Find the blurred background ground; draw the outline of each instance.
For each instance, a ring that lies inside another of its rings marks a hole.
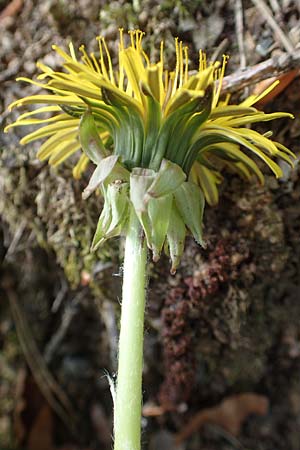
[[[205,252],[189,239],[182,265],[175,277],[169,276],[169,264],[166,257],[152,267],[146,319],[144,386],[143,448],[151,450],[230,450],[299,450],[300,446],[300,202],[299,166],[292,172],[284,165],[285,178],[280,182],[267,174],[265,187],[246,184],[230,174],[225,175],[219,207],[206,209],[205,232],[209,247]],[[37,145],[21,147],[18,139],[29,130],[16,129],[15,133],[1,134],[0,187],[0,256],[2,263],[0,277],[0,450],[83,450],[111,448],[112,405],[107,378],[115,373],[119,314],[120,278],[120,242],[116,240],[96,255],[89,255],[89,246],[101,205],[99,196],[83,202],[80,196],[88,178],[77,181],[71,179],[71,165],[50,169],[35,159]],[[64,1],[0,0],[0,82],[1,128],[12,121],[17,113],[7,111],[8,103],[37,89],[15,81],[16,76],[34,76],[37,72],[35,61],[40,60],[54,68],[61,62],[51,49],[52,43],[65,47],[70,39],[77,46],[83,43],[91,50],[96,48],[95,35],[104,34],[112,52],[117,52],[118,27],[143,29],[147,33],[144,43],[153,58],[158,54],[160,39],[165,39],[166,57],[170,68],[174,62],[174,35],[190,47],[191,69],[197,68],[198,48],[205,50],[210,58],[229,54],[228,74],[299,49],[299,2],[286,0],[252,1],[113,1],[72,0]],[[277,138],[299,155],[299,126],[300,82],[297,72],[290,77],[284,90],[264,107],[266,111],[288,111],[296,114],[295,122],[281,120],[269,125]],[[242,98],[248,93],[237,86],[233,96]],[[175,447],[175,432],[181,443]]]

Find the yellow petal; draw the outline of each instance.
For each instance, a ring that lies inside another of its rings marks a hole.
[[[206,201],[212,206],[217,204],[219,198],[217,185],[222,181],[217,177],[214,172],[210,170],[206,167],[196,161],[193,166],[191,172],[191,176],[193,180],[196,184],[199,184],[204,194]]]
[[[85,103],[74,95],[70,96],[48,95],[32,95],[34,96],[29,96],[18,100],[9,105],[10,110],[14,108],[14,107],[18,107],[31,104],[41,104],[58,105],[81,106]]]
[[[69,119],[71,120],[66,120],[43,127],[29,134],[23,138],[20,141],[22,145],[27,144],[37,139],[55,134],[57,131],[69,129],[77,130],[79,124],[78,119]]]
[[[93,87],[87,83],[79,83],[75,84],[74,82],[61,81],[51,80],[48,85],[50,90],[52,88],[58,89],[62,91],[66,91],[82,97],[92,98],[97,100],[101,100],[100,90]]]
[[[66,114],[59,114],[59,115],[44,119],[33,119],[35,118],[27,119],[23,119],[18,118],[17,121],[7,126],[6,129],[7,130],[14,127],[19,126],[35,125],[45,123],[62,121],[70,119],[70,116]]]
[[[44,113],[52,112],[56,112],[61,111],[61,108],[58,106],[48,106],[44,107],[38,108],[20,115],[17,120],[22,120],[28,117],[39,114]]]
[[[49,160],[49,164],[55,167],[60,164],[70,156],[80,149],[80,144],[76,141],[67,142],[69,141],[63,143],[65,144],[59,149],[56,149],[51,155],[50,159]]]
[[[278,80],[273,83],[264,91],[259,95],[252,95],[250,96],[241,103],[240,105],[247,106],[251,106],[259,101],[271,92],[280,82],[279,80]]]
[[[142,61],[141,55],[138,51],[131,47],[122,51],[120,56],[129,82],[138,101],[141,102],[143,97],[141,93],[140,85],[140,81],[147,82],[146,71]]]
[[[81,155],[76,165],[74,166],[73,171],[73,177],[76,179],[80,179],[82,173],[83,173],[87,166],[89,162],[89,161],[88,157],[84,154],[81,154]]]
[[[68,131],[64,130],[56,133],[45,141],[41,146],[37,154],[37,157],[42,160],[47,159],[52,153],[56,149],[64,143],[64,141],[73,141],[78,135],[78,131],[70,130]]]

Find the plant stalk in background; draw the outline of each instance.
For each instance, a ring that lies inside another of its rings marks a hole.
[[[21,143],[26,144],[41,138],[46,138],[38,153],[40,160],[48,159],[53,167],[70,157],[78,159],[73,171],[75,178],[79,178],[89,163],[94,164],[94,171],[83,194],[84,200],[94,192],[101,192],[104,202],[92,244],[92,250],[96,250],[108,239],[121,235],[126,237],[119,353],[119,363],[114,422],[115,450],[139,450],[142,400],[141,378],[147,247],[152,252],[153,260],[157,262],[163,250],[170,258],[172,274],[176,271],[183,251],[186,233],[191,233],[197,242],[203,245],[202,220],[205,201],[212,205],[218,203],[218,187],[227,171],[236,173],[248,180],[256,179],[263,184],[264,177],[255,159],[261,159],[279,179],[283,172],[275,159],[281,159],[292,165],[294,154],[282,144],[271,140],[271,133],[263,135],[249,128],[252,123],[293,116],[287,113],[264,114],[253,106],[277,84],[274,84],[260,96],[251,96],[237,105],[230,105],[228,96],[222,100],[220,96],[227,58],[223,57],[222,63],[208,63],[205,54],[199,52],[199,70],[194,76],[189,75],[188,49],[175,38],[176,64],[174,72],[168,72],[164,67],[164,50],[161,42],[159,62],[152,64],[142,47],[142,31],[129,32],[129,46],[125,45],[122,29],[120,30],[119,67],[115,72],[105,39],[99,37],[99,55],[88,54],[82,45],[80,60],[70,43],[70,55],[54,45],[64,62],[62,71],[55,71],[41,63],[37,65],[42,72],[37,81],[20,79],[48,90],[50,94],[33,95],[16,101],[10,107],[42,104],[46,105],[22,114],[10,127],[35,124],[44,125],[23,138]],[[46,118],[35,118],[46,113]]]

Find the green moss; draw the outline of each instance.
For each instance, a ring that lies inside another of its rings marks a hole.
[[[24,161],[24,156],[20,157],[20,153],[16,149],[14,154],[5,152],[0,163],[0,175],[3,180],[2,193],[0,201],[0,213],[3,219],[8,225],[13,236],[20,231],[21,223],[22,228],[18,244],[24,243],[30,238],[32,243],[34,239],[38,246],[55,253],[57,262],[64,270],[71,287],[75,288],[80,284],[82,271],[86,271],[92,275],[96,264],[100,261],[105,262],[109,260],[118,261],[118,245],[111,243],[105,245],[95,253],[90,253],[90,246],[102,205],[101,197],[94,196],[86,201],[82,200],[81,193],[85,185],[85,180],[76,181],[72,179],[71,167],[65,166],[56,171],[32,160]],[[13,167],[9,167],[8,158],[16,157]]]

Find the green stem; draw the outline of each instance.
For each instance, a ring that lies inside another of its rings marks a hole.
[[[145,297],[146,271],[147,251],[140,224],[132,207],[126,239],[124,262],[120,336],[119,343],[118,375],[114,417],[114,450],[141,450],[141,418],[142,396],[142,371]]]

